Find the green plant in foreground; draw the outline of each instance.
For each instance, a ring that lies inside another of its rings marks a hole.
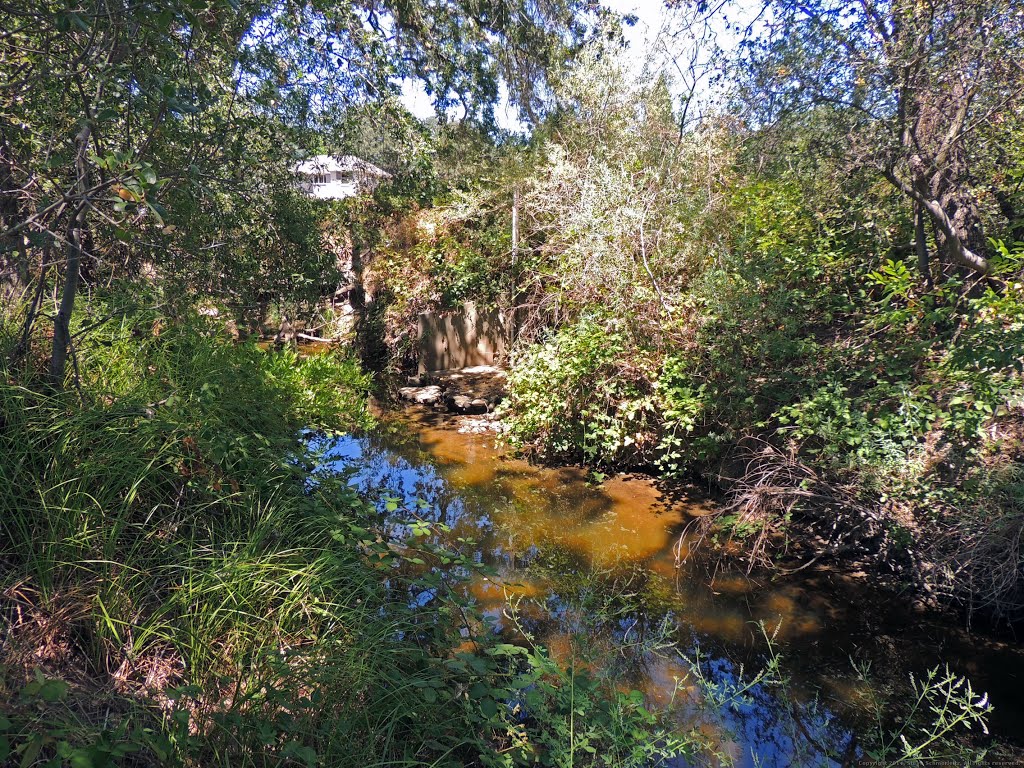
[[[524,646],[511,646],[526,664],[522,678],[514,686],[520,690],[511,712],[521,714],[525,737],[519,761],[507,765],[534,764],[563,768],[575,766],[595,766],[648,768],[665,764],[679,755],[697,756],[704,745],[695,735],[680,731],[666,722],[662,713],[650,709],[642,693],[636,690],[622,691],[605,671],[586,669],[581,659],[574,658],[565,666],[551,658],[520,620],[517,600],[507,606],[505,614],[526,642]]]
[[[576,664],[560,666],[535,644],[503,643],[466,595],[465,580],[482,569],[473,557],[438,545],[442,532],[396,504],[385,517],[336,476],[309,475],[317,457],[298,439],[303,426],[359,423],[363,377],[345,360],[328,356],[307,361],[232,343],[202,327],[167,327],[157,336],[136,334],[128,321],[104,329],[106,343],[82,350],[83,392],[47,393],[5,374],[0,384],[0,507],[0,591],[5,625],[0,692],[0,744],[19,765],[222,765],[647,766],[702,749],[698,739],[669,727],[637,694],[619,692],[611,681]],[[945,754],[959,728],[978,721],[959,711],[972,696],[947,679],[926,680],[927,694],[899,731],[914,754]],[[880,753],[899,758],[902,739],[880,731]],[[946,689],[946,707],[927,720]]]
[[[126,317],[99,330],[96,346],[81,350],[82,391],[52,394],[5,374],[0,381],[0,507],[0,604],[5,625],[0,688],[0,745],[19,766],[64,765],[342,766],[595,765],[648,764],[661,753],[650,732],[651,716],[640,703],[560,668],[539,652],[500,642],[459,587],[480,564],[432,543],[435,531],[422,520],[399,525],[399,509],[386,521],[337,476],[309,475],[317,456],[299,439],[303,427],[363,424],[363,377],[346,360],[328,356],[305,360],[234,343],[202,326],[165,325],[157,336]],[[564,743],[558,728],[568,717],[575,737]]]
[[[955,761],[959,764],[979,764],[986,752],[959,742],[962,731],[976,727],[987,735],[987,717],[993,709],[987,694],[977,695],[968,680],[951,672],[947,666],[943,669],[937,668],[930,669],[923,680],[910,677],[913,693],[908,709],[901,714],[901,725],[893,729],[884,728],[882,714],[878,713],[878,727],[872,745],[865,748],[865,756],[888,766],[907,765],[918,765],[940,761]]]
[[[727,711],[759,706],[774,706],[773,714],[794,733],[806,737],[810,753],[802,756],[795,751],[789,756],[794,766],[831,765],[833,760],[845,765],[853,758],[886,767],[948,763],[960,765],[981,764],[988,752],[965,738],[974,728],[987,735],[987,719],[992,710],[987,694],[978,696],[967,679],[950,671],[948,667],[931,669],[921,678],[910,675],[907,701],[880,697],[867,667],[857,668],[857,677],[868,689],[873,726],[853,734],[845,734],[837,743],[809,734],[808,724],[818,718],[824,723],[830,722],[833,716],[821,712],[817,698],[805,704],[786,675],[775,642],[776,635],[769,633],[762,621],[759,626],[766,645],[764,665],[754,674],[744,674],[742,665],[736,673],[713,677],[706,670],[706,658],[699,648],[693,654],[682,657],[701,701],[698,712],[726,735],[732,727],[722,715]],[[764,701],[763,690],[774,690],[775,704]],[[719,755],[719,760],[732,765],[730,755]],[[798,746],[800,739],[793,739],[793,749]]]

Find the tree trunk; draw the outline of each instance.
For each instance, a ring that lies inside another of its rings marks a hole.
[[[1019,241],[1024,240],[1024,218],[1019,215],[1011,198],[1005,191],[993,188],[992,193],[1004,218],[1006,219],[1010,227],[1010,235],[1014,241]]]
[[[513,191],[512,217],[511,226],[511,262],[514,269],[518,258],[519,241],[519,191],[516,187]]]
[[[54,334],[50,368],[50,376],[53,384],[60,389],[63,385],[65,368],[71,343],[69,327],[77,291],[82,258],[82,245],[87,218],[88,200],[86,193],[88,186],[88,167],[86,155],[91,131],[88,122],[76,136],[77,150],[76,165],[79,200],[68,224],[64,283],[59,310],[54,322]]]
[[[936,184],[934,178],[929,184],[916,173],[914,183],[909,183],[898,176],[892,168],[885,168],[882,173],[894,186],[909,197],[926,212],[937,228],[940,251],[944,252],[950,262],[970,269],[984,275],[989,273],[991,267],[987,259],[970,246],[980,249],[976,243],[983,240],[979,217],[971,205],[962,204],[962,198],[950,185]],[[956,219],[952,218],[943,203],[949,206]],[[911,161],[912,172],[916,165]]]
[[[977,239],[975,232],[981,229],[975,218],[971,216],[966,207],[957,208],[954,212],[955,219],[951,218],[944,206],[937,200],[923,199],[921,203],[936,223],[942,239],[941,245],[950,261],[955,264],[965,267],[984,275],[989,273],[990,267],[988,260],[968,245]]]
[[[934,283],[931,273],[929,256],[926,238],[924,219],[924,214],[921,205],[915,202],[914,207],[915,231],[915,244],[919,269],[925,280],[926,286],[929,291],[933,289]]]
[[[4,306],[12,306],[24,297],[30,288],[31,278],[29,266],[28,244],[23,232],[19,232],[9,236],[0,236],[0,299]],[[0,130],[0,232],[7,231],[22,223],[22,207],[19,200],[20,189],[16,176],[13,151]]]

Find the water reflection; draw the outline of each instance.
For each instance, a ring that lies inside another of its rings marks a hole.
[[[351,484],[379,500],[382,511],[390,501],[451,528],[450,542],[476,541],[474,556],[496,569],[498,578],[474,578],[467,589],[499,631],[536,637],[557,660],[583,668],[599,666],[627,686],[642,690],[651,702],[676,705],[681,725],[695,726],[739,766],[838,765],[858,752],[854,732],[875,690],[855,675],[851,659],[873,667],[873,679],[904,681],[943,660],[956,662],[996,699],[995,731],[1005,739],[1018,738],[1020,683],[1024,683],[1024,659],[1016,647],[1001,645],[978,652],[970,638],[920,617],[884,609],[838,575],[820,571],[775,584],[765,575],[709,571],[697,556],[678,569],[672,549],[690,519],[708,513],[708,502],[696,495],[669,500],[651,479],[617,476],[595,485],[580,468],[546,469],[503,457],[483,435],[462,434],[425,412],[417,418],[402,415],[369,436],[332,438],[319,446],[324,452],[322,471],[349,471]],[[725,695],[739,685],[741,663],[748,677],[763,665],[767,646],[763,632],[772,635],[784,658],[787,689],[758,683],[735,699]],[[711,710],[694,707],[695,674],[722,692],[723,700]],[[688,659],[704,653],[696,670],[672,648],[686,649]],[[1001,688],[1010,694],[1001,702],[993,690]]]

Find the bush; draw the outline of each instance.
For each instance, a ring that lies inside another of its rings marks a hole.
[[[561,329],[548,340],[527,348],[514,360],[509,378],[509,397],[505,408],[513,417],[508,435],[513,446],[528,450],[545,459],[583,460],[593,464],[641,464],[652,459],[656,439],[653,430],[654,397],[643,361],[629,345],[614,321],[602,323],[595,319],[585,319]]]

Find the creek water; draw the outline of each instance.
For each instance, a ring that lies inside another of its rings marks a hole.
[[[941,664],[966,677],[995,704],[989,728],[999,740],[1024,746],[1024,650],[1017,644],[972,633],[954,620],[918,611],[873,590],[866,582],[823,567],[784,577],[721,568],[703,552],[711,547],[690,537],[686,524],[713,510],[713,504],[692,488],[667,491],[647,477],[617,475],[597,481],[580,468],[542,468],[510,457],[494,446],[493,435],[459,432],[457,419],[415,408],[383,415],[380,427],[368,435],[333,437],[319,446],[324,452],[324,469],[348,472],[349,483],[380,499],[383,510],[388,498],[450,528],[449,540],[490,565],[499,576],[473,578],[468,587],[482,611],[493,617],[497,629],[522,638],[526,632],[560,661],[609,672],[624,689],[640,689],[652,703],[672,707],[683,726],[697,728],[740,766],[840,765],[824,754],[857,756],[865,734],[877,725],[873,702],[910,696],[909,679]],[[779,655],[787,686],[760,683],[719,707],[695,706],[694,659],[706,683],[724,693],[764,667],[771,652]]]

